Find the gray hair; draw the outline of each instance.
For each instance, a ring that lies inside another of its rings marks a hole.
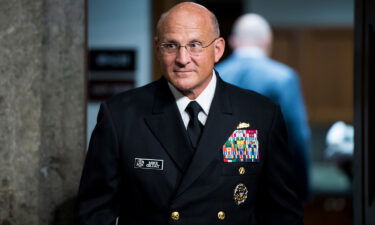
[[[219,24],[217,18],[214,13],[210,11],[211,17],[211,22],[213,27],[214,33],[217,36],[215,37],[220,37],[220,29]]]

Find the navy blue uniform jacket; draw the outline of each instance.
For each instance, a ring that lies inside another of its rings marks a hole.
[[[224,82],[218,76],[215,94],[199,145],[194,154],[174,98],[164,78],[145,86],[122,93],[101,104],[96,126],[92,134],[80,184],[77,205],[78,225],[113,225],[119,216],[118,224],[127,225],[162,225],[166,224],[199,225],[223,224],[238,225],[288,225],[303,224],[302,215],[302,207],[295,194],[295,179],[291,170],[291,156],[287,149],[285,125],[279,107],[266,98],[253,92],[236,87]],[[241,122],[249,125],[246,129],[257,130],[259,158],[256,162],[224,162],[222,147]],[[239,183],[247,188],[247,196],[244,202],[239,204],[234,200],[235,190]],[[145,162],[157,163],[156,167],[147,168],[138,163],[137,159],[151,159]],[[171,219],[171,212],[179,212],[178,220]],[[243,174],[239,173],[240,166],[244,168]],[[220,220],[218,212],[222,212]]]

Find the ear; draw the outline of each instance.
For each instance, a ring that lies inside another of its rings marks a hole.
[[[265,51],[268,56],[270,56],[272,53],[272,46],[273,48],[272,43],[272,38],[270,38],[270,39],[266,41],[265,47]]]
[[[223,54],[225,49],[225,40],[221,37],[219,37],[215,42],[214,50],[215,52],[215,63],[217,63],[219,61]]]
[[[238,45],[237,42],[236,38],[232,35],[229,37],[229,45],[232,50],[236,49],[237,45]]]

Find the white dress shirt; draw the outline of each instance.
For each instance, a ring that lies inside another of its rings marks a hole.
[[[211,80],[208,85],[203,91],[195,100],[202,108],[203,110],[198,114],[198,118],[200,122],[204,125],[205,125],[208,115],[210,108],[214,95],[216,87],[216,80],[217,80],[215,72],[213,71],[212,79]],[[190,120],[189,115],[185,110],[188,104],[192,101],[194,101],[185,96],[175,88],[172,84],[168,82],[169,87],[176,100],[176,103],[180,113],[186,129]]]

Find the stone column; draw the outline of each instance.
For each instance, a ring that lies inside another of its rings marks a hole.
[[[85,73],[85,0],[0,0],[0,7],[0,225],[31,225],[72,224],[73,201],[76,194],[85,152],[85,116],[86,112],[85,93],[86,82]]]

